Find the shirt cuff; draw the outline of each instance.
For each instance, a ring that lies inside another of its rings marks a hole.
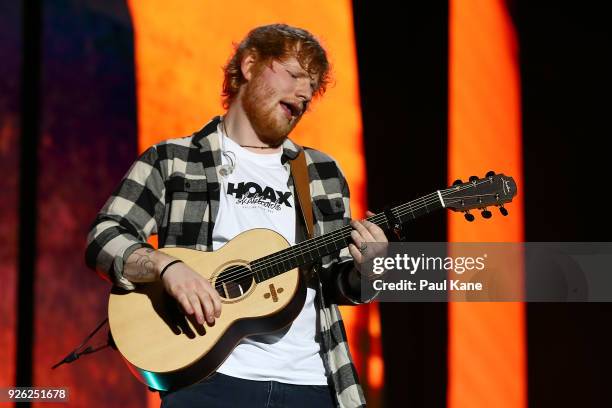
[[[123,276],[123,272],[125,264],[130,255],[135,251],[139,249],[144,247],[154,249],[151,245],[145,242],[137,242],[130,246],[124,251],[122,255],[116,256],[113,261],[113,266],[112,270],[111,277],[113,284],[125,290],[131,291],[136,288],[133,282],[129,281],[128,279]]]

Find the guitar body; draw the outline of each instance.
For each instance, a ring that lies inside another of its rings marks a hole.
[[[132,372],[140,381],[157,390],[172,390],[198,382],[213,373],[245,336],[278,330],[290,324],[297,317],[304,304],[306,291],[298,267],[257,284],[251,275],[243,273],[248,262],[290,247],[282,235],[268,229],[257,229],[244,232],[229,242],[218,251],[208,252],[182,248],[161,248],[163,252],[180,259],[211,282],[219,292],[223,303],[221,315],[211,327],[206,323],[203,327],[184,314],[179,305],[166,292],[160,281],[140,285],[133,291],[113,290],[110,296],[108,310],[110,328],[115,343]],[[237,283],[229,280],[238,274],[245,277]]]

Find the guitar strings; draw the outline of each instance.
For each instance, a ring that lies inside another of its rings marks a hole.
[[[314,244],[314,241],[320,237],[310,239],[302,242],[292,247],[287,248],[272,256],[265,256],[259,259],[268,258],[262,263],[254,263],[258,260],[249,263],[254,267],[250,269],[246,266],[240,265],[226,269],[225,272],[230,271],[227,275],[216,281],[214,285],[250,276],[257,272],[255,268],[267,268],[271,265],[286,261],[298,255],[285,254],[284,252],[298,249],[303,253],[328,244],[331,242],[335,243],[338,239],[342,239],[345,245],[339,249],[343,249],[348,245],[345,239],[349,238],[352,227],[347,225],[326,235],[325,239],[321,241],[321,245]],[[408,203],[398,206],[395,210],[400,217],[412,212],[427,207],[427,205],[438,201],[437,191],[421,198],[423,204],[413,207]],[[447,195],[477,186],[477,185],[490,182],[490,180],[485,180],[478,183],[474,183],[461,188],[453,187],[440,191],[442,195]],[[377,224],[382,224],[385,220],[384,212],[371,217],[368,220]],[[453,199],[453,202],[466,198]],[[494,195],[492,194],[484,194],[479,196]],[[301,246],[305,248],[297,248]],[[408,207],[407,211],[404,210]]]
[[[266,260],[258,264],[256,259],[250,263],[252,268],[242,265],[237,265],[224,270],[225,274],[219,279],[215,281],[215,285],[248,277],[258,272],[256,268],[266,269],[271,265],[285,262],[298,255],[286,254],[284,252],[293,251],[300,251],[304,257],[304,252],[309,252],[322,246],[334,243],[341,239],[345,245],[341,248],[335,249],[342,249],[348,246],[346,241],[350,236],[351,227],[348,225],[329,233],[325,235],[325,239],[317,243],[313,242],[321,237],[312,238],[293,246],[280,251],[275,255],[270,255],[261,257]],[[420,198],[421,202],[417,205],[413,206],[408,202],[395,208],[396,216],[402,217],[410,213],[427,207],[427,204],[439,202],[438,192],[436,191]],[[449,188],[439,191],[442,196],[453,194],[491,181],[488,179],[477,183],[473,183],[460,188],[454,187]],[[378,225],[388,222],[384,213],[380,213],[366,219]],[[466,196],[445,201],[445,205],[451,202],[456,202],[466,198],[474,197],[476,196]],[[481,194],[480,197],[495,194]]]
[[[285,251],[300,249],[304,258],[304,252],[316,249],[331,242],[335,243],[340,237],[345,244],[340,248],[336,247],[335,249],[342,249],[348,246],[347,239],[350,236],[351,226],[346,226],[342,228],[327,234],[330,238],[323,240],[320,245],[312,245],[313,241],[307,242],[305,241],[297,245],[306,243],[305,248],[296,248],[299,246],[294,246],[281,251],[276,255],[272,256],[261,263],[250,263],[254,267],[250,269],[246,266],[242,265],[236,265],[225,270],[226,275],[216,281],[215,284],[222,283],[251,276],[259,271],[255,269],[263,269],[267,268],[271,265],[286,261],[299,255],[296,254],[292,255],[283,253]],[[384,213],[375,215],[367,220],[379,224],[385,222]],[[413,209],[406,211],[399,211],[398,214],[405,215]],[[418,210],[425,206],[413,207]],[[458,201],[461,199],[454,199],[453,201]],[[375,220],[382,217],[382,220]],[[494,195],[492,194],[482,194],[485,195]],[[262,259],[267,257],[263,257],[259,259]],[[282,271],[289,270],[290,268]],[[319,252],[318,256],[321,256]]]

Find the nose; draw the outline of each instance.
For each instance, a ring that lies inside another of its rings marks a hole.
[[[306,107],[311,100],[313,96],[313,91],[309,80],[305,78],[297,82],[298,84],[296,90],[296,97],[301,100]]]

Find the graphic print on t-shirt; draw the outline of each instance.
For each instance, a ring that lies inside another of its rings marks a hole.
[[[227,183],[227,195],[232,195],[235,199],[235,204],[243,208],[253,208],[258,207],[272,211],[281,211],[284,206],[291,208],[290,200],[291,196],[291,191],[286,191],[276,190],[269,186],[261,185],[253,181],[241,182],[236,183],[230,182]]]

